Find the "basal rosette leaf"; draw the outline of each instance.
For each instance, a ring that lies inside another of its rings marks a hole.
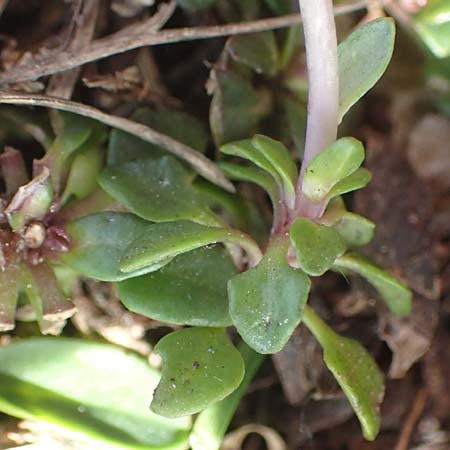
[[[167,335],[159,341],[154,350],[161,355],[163,362],[162,377],[155,391],[151,407],[152,411],[165,417],[179,417],[197,413],[211,404],[223,399],[236,390],[244,377],[244,364],[241,356],[237,349],[233,346],[227,336],[225,328],[212,328],[194,327],[180,330]]]
[[[149,264],[136,271],[123,272],[120,268],[122,257],[131,243],[140,235],[151,229],[153,224],[129,213],[109,212],[102,212],[83,217],[68,224],[67,229],[71,242],[69,252],[60,254],[62,261],[83,275],[102,281],[119,281],[146,273],[159,268],[168,261],[159,260],[157,264]]]
[[[218,247],[195,250],[178,256],[171,262],[159,270],[142,276],[123,281],[118,284],[120,299],[127,308],[132,311],[159,321],[183,325],[217,327],[231,326],[231,320],[228,310],[227,281],[238,272],[225,249]]]
[[[107,168],[100,176],[99,183],[104,190],[131,211],[144,219],[155,222],[162,222],[180,220],[191,220],[201,223],[213,223],[217,221],[203,198],[193,187],[190,173],[174,158],[170,156],[166,156],[156,159],[142,159]]]
[[[0,411],[16,417],[47,422],[60,426],[94,441],[99,445],[107,444],[132,450],[182,450],[186,448],[190,424],[190,419],[167,420],[150,412],[148,406],[151,399],[151,391],[158,383],[159,375],[143,358],[113,346],[69,338],[30,338],[0,348]]]

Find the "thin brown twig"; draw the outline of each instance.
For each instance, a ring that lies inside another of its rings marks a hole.
[[[175,43],[182,41],[195,40],[264,31],[297,25],[302,21],[298,13],[284,16],[245,22],[213,26],[204,26],[169,29],[157,31],[160,27],[153,27],[138,25],[132,26],[113,35],[94,41],[84,52],[68,50],[42,62],[33,61],[33,63],[15,67],[0,76],[0,84],[8,84],[38,79],[37,78],[73,68],[92,61],[97,60],[133,49],[146,46]],[[337,6],[334,10],[336,15],[341,15],[367,8],[367,0],[358,0],[351,3]]]
[[[80,2],[77,6],[76,10],[72,19],[71,27],[73,28],[71,32],[71,37],[68,47],[74,51],[80,51],[91,43],[93,39],[97,21],[99,9],[99,4],[98,0],[79,0]],[[51,77],[46,90],[47,95],[56,97],[70,99],[81,71],[81,66],[67,71],[60,72],[55,74]]]
[[[138,137],[143,140],[160,146],[189,163],[199,174],[213,183],[231,192],[235,191],[234,186],[225,176],[218,166],[203,155],[190,147],[178,141],[147,126],[128,119],[108,114],[91,106],[86,105],[68,100],[44,95],[19,93],[0,91],[0,103],[7,104],[24,105],[45,107],[70,112],[90,118],[101,122],[109,126],[123,131]]]
[[[37,79],[42,76],[51,75],[58,72],[69,70],[95,60],[104,58],[131,49],[146,45],[144,44],[133,45],[142,41],[142,37],[155,34],[161,28],[162,28],[172,15],[176,5],[175,0],[170,0],[170,2],[161,4],[157,12],[150,18],[142,22],[125,28],[107,37],[99,39],[88,45],[84,51],[69,48],[57,54],[48,55],[42,58],[33,58],[24,64],[20,64],[14,67],[0,76],[0,84],[9,84]]]
[[[428,398],[428,393],[426,389],[420,389],[417,394],[413,403],[412,408],[410,412],[407,417],[396,445],[394,450],[408,450],[409,444],[415,427],[423,412],[427,402]]]

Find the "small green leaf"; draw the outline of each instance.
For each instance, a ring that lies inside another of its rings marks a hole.
[[[340,336],[325,324],[314,312],[311,308],[305,307],[304,323],[317,339],[324,350],[324,361],[347,397],[361,424],[364,436],[367,440],[374,440],[378,433],[380,426],[380,418],[379,407],[384,395],[384,384],[383,375],[370,355],[364,347],[355,340]]]
[[[254,166],[246,166],[225,162],[220,162],[219,166],[228,177],[235,180],[251,182],[258,185],[267,192],[274,206],[279,202],[279,195],[277,186],[273,178],[266,172]]]
[[[272,165],[275,168],[283,183],[285,194],[294,202],[295,200],[295,186],[298,174],[297,168],[287,148],[280,142],[263,135],[255,135],[251,141],[253,145]]]
[[[55,191],[59,191],[66,171],[68,167],[68,162],[71,155],[95,132],[101,132],[102,128],[98,123],[79,115],[60,111],[55,111],[56,122],[58,122],[57,136],[43,159],[35,162],[36,167],[46,167],[50,170],[51,178]]]
[[[373,238],[375,230],[375,223],[364,217],[353,213],[345,212],[341,218],[332,227],[336,229],[341,236],[348,247],[356,247],[363,246],[369,243]]]
[[[397,280],[397,279],[362,256],[354,253],[346,253],[345,255],[337,259],[334,265],[336,269],[340,269],[349,270],[358,274],[364,278],[376,288],[390,310],[395,314],[402,316],[410,314],[412,305],[412,292],[404,285]]]
[[[156,320],[183,325],[222,327],[232,325],[228,310],[227,282],[237,271],[226,251],[218,247],[195,250],[179,256],[158,271],[149,274],[124,281],[118,284],[121,301],[129,310]]]
[[[197,413],[211,404],[223,399],[236,390],[244,377],[244,363],[237,349],[233,347],[226,334],[226,330],[222,328],[209,328],[195,327],[181,330],[171,333],[159,341],[154,350],[161,355],[163,361],[162,378],[154,393],[154,397],[151,406],[152,411],[165,417],[178,417]]]
[[[169,155],[158,159],[145,159],[133,161],[120,165],[107,168],[100,176],[99,183],[104,190],[132,212],[147,220],[155,222],[162,222],[185,219],[203,223],[207,223],[213,219],[213,215],[199,193],[193,188],[189,172],[174,158]]]
[[[70,166],[69,173],[65,187],[64,192],[61,197],[62,204],[72,196],[72,195],[79,199],[83,199],[93,193],[98,186],[97,181],[97,177],[101,170],[103,165],[103,151],[98,142],[93,142],[89,139],[76,154]]]
[[[152,224],[132,214],[112,212],[103,212],[83,217],[69,224],[67,228],[71,241],[70,252],[61,254],[62,260],[68,265],[86,276],[103,281],[119,281],[155,270],[169,261],[161,261],[155,265],[147,265],[137,272],[130,271],[125,273],[120,270],[120,264],[121,258],[130,244],[140,235],[151,229]]]
[[[393,52],[395,37],[395,24],[393,18],[380,18],[371,21],[357,29],[346,38],[338,47],[339,73],[339,114],[341,119],[350,108],[369,90],[373,87],[386,70]]]
[[[450,56],[450,5],[448,0],[434,0],[427,3],[413,18],[416,30],[425,43],[429,48],[437,57],[442,58]]]
[[[306,303],[310,286],[310,279],[300,270],[292,268],[287,261],[288,240],[272,241],[266,254],[258,266],[235,276],[229,281],[228,288],[230,303],[230,313],[233,323],[246,343],[259,353],[276,353],[282,349],[301,320],[304,307]]]
[[[211,72],[208,84],[208,90],[213,96],[210,108],[210,125],[216,147],[224,143],[245,138],[255,133],[261,120],[269,114],[271,107],[271,97],[269,91],[263,90],[258,91],[252,84],[250,80],[241,75],[228,70],[214,68]]]
[[[346,248],[345,244],[338,232],[334,229],[311,221],[307,219],[300,218],[295,220],[291,226],[290,235],[292,244],[295,250],[297,260],[301,268],[308,274],[314,276],[318,276],[322,275],[331,268],[336,259],[344,253]]]
[[[253,144],[251,139],[237,141],[228,143],[220,147],[220,151],[226,155],[237,156],[252,162],[254,164],[269,174],[274,178],[278,185],[282,185],[282,182],[277,169]]]
[[[148,407],[152,390],[158,382],[159,374],[143,359],[114,346],[67,338],[34,338],[17,342],[0,348],[0,411],[17,417],[49,422],[81,434],[98,442],[132,450],[182,450],[186,448],[190,423],[188,419],[169,420],[151,413]]]
[[[140,108],[131,115],[131,119],[144,124],[159,132],[167,135],[202,153],[206,151],[208,137],[202,122],[196,118],[183,112],[172,110],[163,110],[155,111],[148,108]],[[121,164],[138,159],[149,158],[157,158],[167,155],[166,149],[143,140],[119,130],[113,130],[110,136],[108,150],[107,164],[112,165]]]
[[[227,41],[226,45],[226,49],[233,59],[240,63],[247,65],[257,73],[272,76],[276,75],[279,69],[279,53],[273,30],[264,32],[252,33],[234,36],[230,37]]]
[[[326,197],[333,187],[357,170],[363,162],[365,154],[361,142],[353,138],[346,137],[339,139],[316,156],[307,166],[303,182],[302,190],[307,197],[314,202],[318,202]]]
[[[131,242],[124,253],[121,260],[120,269],[126,273],[142,270],[149,266],[160,264],[180,254],[211,244],[223,242],[237,243],[251,252],[259,250],[255,243],[243,233],[230,229],[209,227],[187,221],[179,221],[175,222],[166,222],[153,224]]]
[[[346,177],[336,184],[331,190],[328,195],[329,200],[330,199],[340,195],[360,189],[366,186],[370,182],[372,177],[370,172],[364,168],[359,168],[354,172],[350,175]]]

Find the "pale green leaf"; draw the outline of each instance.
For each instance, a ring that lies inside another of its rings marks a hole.
[[[395,24],[393,18],[377,18],[358,28],[345,39],[338,47],[339,75],[339,114],[341,119],[350,108],[369,90],[373,87],[386,70],[393,52],[395,36]]]
[[[53,423],[97,441],[132,450],[185,450],[190,423],[187,419],[170,420],[157,416],[149,411],[152,390],[158,382],[159,374],[141,358],[114,346],[67,338],[34,338],[17,342],[0,348],[0,410],[16,417]]]

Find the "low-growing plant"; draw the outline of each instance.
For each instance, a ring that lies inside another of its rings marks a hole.
[[[272,204],[273,220],[267,243],[238,227],[249,213],[244,202],[207,182],[196,180],[194,171],[160,148],[152,147],[120,131],[111,132],[105,169],[101,147],[106,137],[105,129],[97,123],[71,114],[53,112],[55,135],[44,158],[35,162],[30,182],[20,152],[10,149],[1,154],[0,161],[6,188],[1,229],[0,330],[12,330],[18,300],[20,317],[36,318],[43,333],[58,334],[75,309],[63,293],[70,279],[81,276],[116,284],[121,301],[129,310],[166,323],[187,326],[164,336],[153,350],[162,357],[162,372],[151,402],[152,418],[137,407],[136,398],[150,394],[158,376],[134,357],[105,346],[67,339],[35,339],[12,344],[0,350],[0,410],[22,417],[41,417],[127,448],[186,448],[188,440],[193,449],[217,450],[240,400],[265,355],[281,351],[298,325],[305,325],[323,348],[323,359],[345,394],[359,419],[365,438],[374,440],[380,428],[379,407],[383,397],[383,375],[368,352],[355,340],[336,334],[307,303],[312,280],[331,270],[345,275],[358,274],[372,284],[393,314],[406,315],[411,309],[410,290],[357,251],[374,237],[375,223],[348,211],[341,196],[366,186],[372,175],[361,166],[365,158],[363,144],[350,136],[337,139],[337,127],[348,110],[372,87],[385,71],[393,50],[395,30],[393,20],[383,17],[361,26],[337,46],[331,0],[300,1],[306,45],[309,90],[306,139],[300,171],[288,149],[281,142],[260,134],[221,145],[220,168],[232,180],[254,183],[265,191]],[[139,119],[169,133],[183,126],[190,131],[179,136],[201,152],[206,140],[202,126],[193,119],[144,109],[137,113]],[[91,372],[100,373],[107,390],[97,394],[87,379],[78,379]],[[226,328],[233,326],[243,340],[235,347]],[[198,414],[191,429],[189,419],[165,420]],[[47,367],[40,376],[32,370],[41,363]],[[273,74],[273,60],[262,71]],[[279,61],[278,49],[273,48],[274,61]],[[57,351],[71,356],[61,361]],[[88,372],[74,369],[81,362]],[[91,405],[82,411],[76,403]],[[110,352],[114,362],[105,361]]]

